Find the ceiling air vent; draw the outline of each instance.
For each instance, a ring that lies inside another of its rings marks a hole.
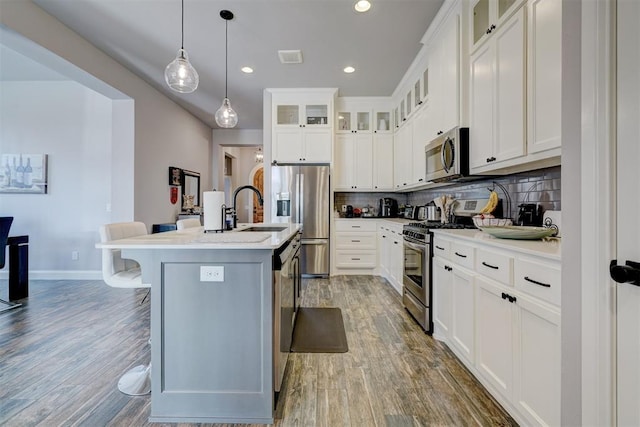
[[[281,63],[286,64],[299,64],[303,62],[301,50],[279,50],[278,52],[279,58]]]

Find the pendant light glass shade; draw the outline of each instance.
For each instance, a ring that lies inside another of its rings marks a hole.
[[[181,0],[181,47],[178,51],[176,57],[165,69],[165,80],[168,86],[173,90],[182,93],[191,93],[197,89],[199,82],[199,75],[189,61],[187,52],[184,48],[184,0]]]
[[[222,106],[216,111],[215,116],[215,120],[218,125],[223,128],[232,128],[236,126],[238,122],[238,118],[237,113],[232,109],[229,98],[224,98]]]
[[[199,75],[188,59],[188,53],[183,49],[179,49],[176,58],[165,68],[165,80],[168,86],[175,91],[182,93],[191,93],[197,89],[199,82]]]
[[[228,77],[228,21],[234,18],[233,12],[226,10],[222,10],[220,13],[221,18],[225,19],[225,97],[221,106],[216,112],[214,117],[217,125],[223,128],[232,128],[236,126],[238,122],[238,116],[231,106],[230,101],[227,95]]]

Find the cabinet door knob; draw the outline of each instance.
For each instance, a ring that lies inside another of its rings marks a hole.
[[[490,28],[492,30],[496,28],[496,27],[493,23]]]

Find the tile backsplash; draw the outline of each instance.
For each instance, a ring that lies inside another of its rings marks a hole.
[[[490,178],[463,183],[458,183],[448,186],[406,193],[335,193],[334,200],[335,208],[339,209],[343,204],[361,208],[368,205],[374,207],[376,215],[378,199],[384,197],[391,197],[396,199],[399,205],[407,204],[414,205],[424,205],[440,195],[449,194],[458,199],[481,198],[488,198],[490,189],[494,187],[493,182],[497,182],[505,187],[511,198],[511,218],[517,219],[518,205],[524,203],[536,203],[542,205],[543,210],[561,210],[561,166],[537,170],[516,174]],[[503,191],[496,185],[495,190],[504,202],[505,197]]]

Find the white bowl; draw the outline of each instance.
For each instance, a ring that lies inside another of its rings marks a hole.
[[[495,226],[499,227],[510,226],[513,224],[511,219],[507,218],[487,218],[473,217],[473,221],[475,226],[479,228],[486,226]]]

